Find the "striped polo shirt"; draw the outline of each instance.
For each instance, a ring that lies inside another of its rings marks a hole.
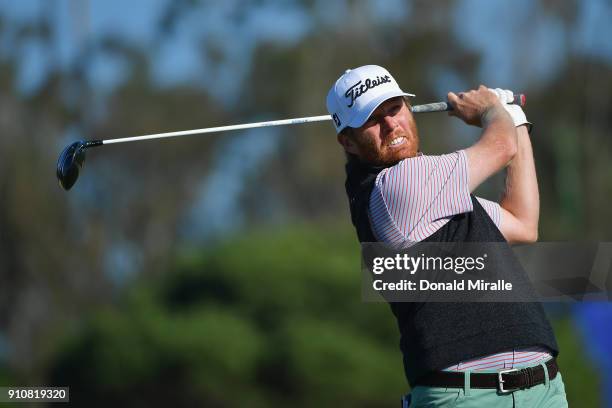
[[[389,243],[396,247],[405,248],[424,240],[446,224],[454,215],[473,211],[469,188],[467,158],[464,149],[450,154],[436,156],[419,154],[414,157],[405,159],[393,166],[382,170],[377,177],[370,197],[369,212],[371,228],[378,241]],[[516,368],[535,365],[552,357],[545,348],[534,347],[500,353],[458,363],[445,369],[453,371],[492,371],[505,368]],[[501,222],[500,207],[498,203],[478,197],[476,197],[494,223],[499,229]]]

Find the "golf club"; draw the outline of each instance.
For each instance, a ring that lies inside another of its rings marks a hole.
[[[75,183],[84,164],[85,158],[85,152],[88,148],[110,144],[155,139],[210,133],[237,130],[295,124],[308,123],[320,121],[333,120],[330,115],[317,116],[251,123],[172,132],[104,140],[83,141],[83,140],[72,143],[63,150],[58,158],[56,175],[62,188],[69,190]],[[453,110],[447,102],[437,102],[435,103],[411,106],[411,111],[415,113],[436,112]],[[524,94],[514,95],[514,103],[524,106],[526,99]]]

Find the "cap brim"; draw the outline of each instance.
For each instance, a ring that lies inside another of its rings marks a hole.
[[[363,125],[378,106],[387,100],[395,97],[402,96],[414,97],[416,95],[407,93],[400,91],[392,91],[381,95],[369,102],[367,106],[361,111],[361,113],[352,118],[352,120],[346,125],[354,128],[358,128]]]

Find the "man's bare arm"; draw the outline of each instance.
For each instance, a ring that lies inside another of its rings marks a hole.
[[[519,126],[517,130],[518,136],[518,148],[517,153],[507,168],[506,185],[504,195],[500,203],[501,209],[501,232],[509,243],[519,243],[536,242],[538,235],[539,209],[539,193],[533,153],[529,135],[526,126]]]

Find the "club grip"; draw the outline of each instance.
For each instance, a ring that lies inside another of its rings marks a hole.
[[[436,102],[434,103],[419,105],[412,106],[411,111],[414,113],[437,112],[444,111],[448,111],[452,110],[452,106],[447,102]],[[526,105],[526,98],[525,94],[514,94],[513,96],[514,98],[512,104],[517,104],[522,107]]]

